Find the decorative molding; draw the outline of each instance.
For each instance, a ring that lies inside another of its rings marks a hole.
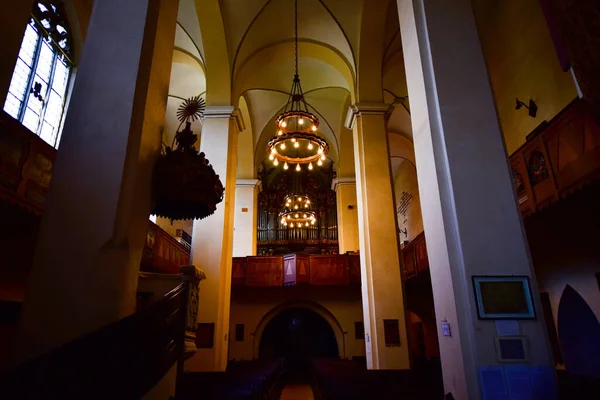
[[[257,179],[236,179],[236,187],[256,187],[260,185],[261,181]]]
[[[391,109],[393,109],[393,105],[390,105],[382,103],[355,103],[349,107],[344,124],[346,128],[352,130],[354,126],[357,116],[364,115],[386,115],[390,113]]]
[[[180,275],[188,286],[188,292],[187,311],[185,335],[185,343],[184,358],[189,358],[195,354],[197,350],[196,341],[196,328],[199,300],[199,285],[202,280],[206,279],[204,272],[194,265],[180,266]]]
[[[235,108],[232,106],[207,106],[204,111],[203,118],[225,118],[225,117],[229,118],[235,116]]]
[[[335,192],[338,186],[347,185],[356,185],[356,178],[354,177],[340,177],[332,180],[331,190],[332,188]]]
[[[238,132],[242,132],[246,129],[246,125],[244,120],[242,114],[239,109],[235,108],[232,106],[207,106],[205,110],[203,115],[203,119],[210,118],[231,118],[235,119],[238,131]]]

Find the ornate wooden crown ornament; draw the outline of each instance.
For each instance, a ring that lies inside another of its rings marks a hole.
[[[177,111],[178,118],[181,122],[171,147],[165,146],[160,158],[155,165],[153,173],[153,189],[155,201],[155,206],[152,214],[173,220],[186,219],[202,219],[213,214],[216,209],[216,205],[223,200],[224,188],[219,178],[203,152],[198,153],[194,146],[198,136],[191,131],[191,123],[202,116],[205,108],[205,101],[197,96],[184,101]],[[185,128],[179,132],[179,129],[185,122]]]

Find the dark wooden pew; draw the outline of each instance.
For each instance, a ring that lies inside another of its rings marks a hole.
[[[317,399],[325,400],[352,399],[378,399],[385,400],[390,399],[417,400],[442,400],[444,396],[441,375],[428,370],[421,371],[417,370],[367,370],[363,364],[354,361],[338,360],[314,360],[313,390]]]
[[[182,400],[204,399],[243,400],[273,400],[279,398],[282,388],[281,376],[282,372],[282,361],[268,361],[258,360],[230,364],[225,372],[186,372],[180,382],[177,399]]]

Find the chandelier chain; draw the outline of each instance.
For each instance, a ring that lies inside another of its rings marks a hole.
[[[298,41],[298,0],[294,0],[294,8],[295,40],[295,74],[297,78],[299,75],[298,60],[299,56]]]

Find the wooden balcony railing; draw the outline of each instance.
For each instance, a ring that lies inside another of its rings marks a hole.
[[[29,212],[39,215],[43,213],[45,201],[48,191],[53,167],[56,157],[56,150],[3,111],[0,111],[0,198],[12,203]],[[141,263],[141,271],[178,274],[180,266],[188,265],[190,260],[190,250],[183,244],[179,242],[155,224],[149,221],[148,230]]]
[[[240,285],[260,287],[275,287],[299,285],[304,284],[320,286],[324,285],[329,286],[360,284],[360,260],[358,255],[312,255],[297,253],[280,256],[260,256],[234,257],[232,268],[232,285],[236,286]]]
[[[416,276],[429,268],[429,262],[427,252],[425,237],[424,233],[422,232],[402,249],[403,269],[403,279],[408,279]]]
[[[4,199],[37,215],[42,214],[46,197],[50,183],[53,166],[56,158],[56,150],[3,111],[0,111],[0,198]]]
[[[153,272],[171,274],[179,274],[181,266],[189,265],[190,261],[190,251],[188,247],[178,241],[157,225],[149,221],[148,229],[142,255],[141,266],[140,270],[146,272]]]
[[[4,399],[107,399],[111,398],[132,399],[139,399],[157,384],[160,378],[178,362],[178,377],[182,374],[188,295],[188,283],[182,283],[157,302],[145,309],[28,362],[0,376],[0,392]]]
[[[576,100],[552,120],[539,126],[528,138],[527,142],[510,157],[515,188],[522,216],[528,216],[543,207],[564,197],[572,191],[600,177],[600,126],[594,119],[586,102],[582,100]]]

